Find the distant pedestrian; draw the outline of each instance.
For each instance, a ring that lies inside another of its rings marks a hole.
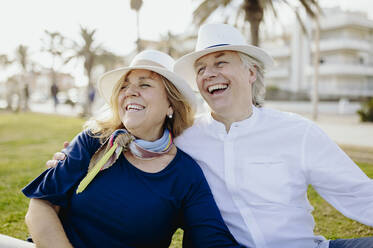
[[[56,111],[57,107],[57,106],[59,103],[57,96],[57,95],[59,91],[59,89],[56,83],[52,83],[51,87],[50,91],[51,89],[51,93],[54,103],[54,107]]]
[[[95,98],[95,88],[93,86],[89,86],[88,91],[88,106],[87,104],[88,110],[88,115],[91,115],[92,113],[92,108]]]
[[[28,111],[29,109],[29,104],[30,90],[29,85],[27,82],[24,86],[23,91],[23,98],[24,96],[22,110],[24,111]]]

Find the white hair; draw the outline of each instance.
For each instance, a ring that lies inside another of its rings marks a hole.
[[[241,52],[237,52],[244,66],[249,70],[252,68],[256,68],[256,79],[253,83],[252,88],[252,103],[257,107],[262,107],[264,103],[265,94],[264,77],[264,67],[263,63],[262,63],[256,59],[248,55]]]

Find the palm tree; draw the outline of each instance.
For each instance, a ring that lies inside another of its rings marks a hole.
[[[80,27],[80,33],[82,42],[79,43],[75,41],[72,41],[72,45],[71,49],[73,54],[66,59],[65,63],[69,63],[72,59],[83,59],[84,70],[86,75],[88,79],[87,92],[86,96],[87,96],[86,100],[83,106],[83,116],[87,116],[91,114],[90,112],[92,101],[91,102],[90,91],[93,89],[92,70],[93,69],[95,60],[102,49],[100,45],[96,45],[94,41],[94,37],[96,30],[89,30],[88,28]]]
[[[7,55],[5,54],[0,54],[0,66],[4,68],[5,68],[13,63],[13,61],[9,59]]]
[[[22,101],[21,100],[23,107],[22,105],[23,110],[28,110],[29,108],[29,99],[30,91],[29,93],[30,88],[28,80],[26,76],[26,75],[29,70],[29,68],[32,64],[31,60],[30,59],[30,55],[28,47],[23,45],[19,45],[16,50],[15,62],[17,62],[21,67],[22,71],[23,91],[21,95]],[[19,104],[18,108],[21,107]]]
[[[53,32],[46,30],[45,31],[45,36],[43,40],[42,38],[43,44],[43,46],[41,50],[42,52],[46,52],[50,54],[52,58],[52,62],[50,66],[50,76],[51,88],[53,87],[57,89],[58,89],[57,85],[56,64],[56,60],[60,58],[61,59],[64,52],[66,48],[65,47],[65,37],[61,34],[58,32]],[[55,107],[57,103],[57,100],[55,100]]]
[[[96,65],[100,65],[103,66],[104,70],[104,71],[108,71],[124,65],[125,63],[124,58],[121,56],[119,56],[111,52],[103,50],[101,54],[98,55],[95,63]]]
[[[131,10],[132,9],[136,11],[137,25],[137,38],[136,42],[137,46],[137,52],[141,51],[140,39],[139,28],[139,10],[140,10],[143,3],[143,0],[131,0],[130,3]]]
[[[168,53],[170,56],[175,58],[180,57],[184,55],[189,52],[191,52],[189,47],[184,46],[180,46],[180,44],[187,43],[191,43],[195,41],[196,40],[196,36],[195,35],[183,34],[174,34],[169,31],[165,34],[161,35],[158,44],[155,45],[155,49]]]
[[[88,79],[87,92],[87,96],[86,101],[84,105],[84,111],[83,115],[88,117],[91,113],[91,106],[93,102],[92,93],[94,97],[94,88],[92,74],[94,67],[98,65],[102,65],[106,68],[114,66],[120,62],[121,58],[117,56],[103,48],[102,44],[96,44],[94,38],[96,31],[95,29],[91,30],[81,27],[80,33],[81,35],[82,41],[80,44],[72,40],[73,44],[71,48],[73,54],[67,58],[65,62],[67,63],[74,59],[82,59],[83,61],[85,73]]]
[[[15,83],[9,77],[6,82],[6,91],[5,96],[7,104],[7,109],[9,109],[10,111],[12,104],[12,98],[14,91],[14,90],[16,87]],[[0,54],[0,67],[3,69],[5,69],[13,63],[15,61],[10,60],[6,54]],[[17,91],[16,93],[18,93]]]
[[[260,25],[263,20],[264,16],[264,12],[268,10],[272,11],[275,17],[277,17],[277,13],[275,8],[273,4],[276,1],[268,0],[242,0],[240,7],[236,11],[236,15],[237,17],[244,14],[244,20],[250,23],[251,39],[251,44],[258,46],[260,43],[259,31]],[[232,7],[233,0],[203,0],[199,6],[195,9],[193,13],[194,21],[197,25],[200,25],[206,21],[211,14],[221,7],[223,8]],[[301,4],[309,15],[313,18],[315,15],[315,8],[319,9],[318,5],[317,0],[300,0]],[[282,3],[290,7],[294,10],[296,14],[298,19],[300,19],[297,10],[286,0],[281,0]]]
[[[26,72],[28,68],[30,63],[29,56],[29,52],[28,47],[23,45],[19,45],[16,50],[16,60],[21,66],[24,72]]]

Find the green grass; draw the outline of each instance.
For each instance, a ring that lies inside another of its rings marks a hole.
[[[0,212],[0,233],[16,237],[22,239],[26,237],[27,231],[23,220],[25,215],[28,203],[28,199],[21,194],[20,189],[26,185],[29,181],[40,173],[46,168],[45,163],[55,151],[60,151],[63,141],[72,139],[76,133],[82,129],[83,120],[75,118],[30,113],[20,114],[1,113],[0,116]]]
[[[0,112],[0,229],[0,233],[19,238],[24,240],[27,235],[27,230],[24,221],[24,216],[26,212],[28,204],[28,199],[21,194],[20,189],[45,169],[45,162],[50,159],[53,153],[61,149],[63,141],[72,139],[76,134],[82,130],[83,119],[50,115],[27,113],[13,114],[5,112]],[[329,239],[371,236],[373,232],[373,228],[365,226],[344,217],[317,195],[317,193],[310,187],[309,192],[310,200],[315,209],[314,214],[317,225],[316,226],[315,232],[324,236]],[[172,248],[181,247],[182,231],[178,230],[173,239]],[[373,178],[373,165],[367,164],[358,164],[369,177]]]

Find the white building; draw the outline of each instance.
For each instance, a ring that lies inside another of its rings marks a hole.
[[[343,97],[345,98],[356,99],[368,96],[373,96],[373,21],[368,19],[366,14],[359,12],[344,12],[337,8],[323,10],[324,14],[320,20],[321,29],[320,36],[319,98],[336,99]],[[304,24],[309,35],[309,38],[305,35],[300,24],[297,22],[282,35],[265,39],[262,46],[273,56],[276,62],[276,66],[266,74],[266,85],[275,86],[283,90],[298,94],[309,95],[312,90],[313,77],[314,73],[313,64],[313,56],[315,48],[312,36],[314,35],[314,26],[312,20],[306,20]]]

